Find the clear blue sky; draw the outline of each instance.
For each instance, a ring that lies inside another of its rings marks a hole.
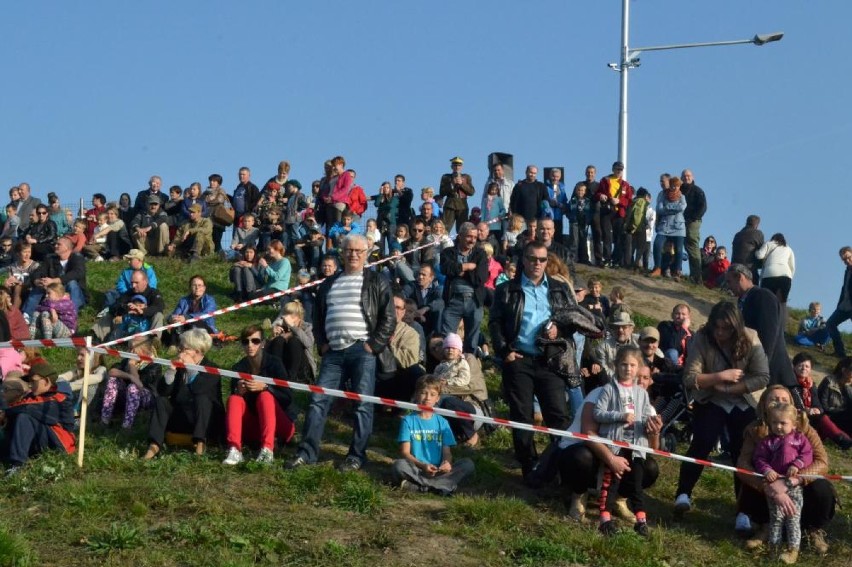
[[[513,152],[517,170],[528,164],[565,166],[569,182],[579,179],[586,163],[607,171],[617,154],[618,75],[605,66],[619,58],[620,0],[464,1],[402,2],[161,0],[133,3],[95,0],[83,3],[53,1],[4,3],[0,24],[3,39],[0,150],[3,188],[28,180],[41,198],[53,189],[67,202],[100,190],[112,198],[144,188],[149,175],[161,174],[165,185],[190,183],[218,171],[232,190],[239,166],[248,164],[259,184],[273,174],[280,159],[293,163],[292,176],[305,183],[321,175],[323,159],[343,154],[369,193],[398,172],[406,173],[410,186],[436,185],[451,156],[462,155],[479,191],[486,177],[486,156],[493,151]],[[760,214],[764,233],[784,232],[798,259],[790,303],[799,307],[816,298],[831,312],[836,302],[843,272],[836,249],[852,240],[845,228],[849,214],[847,162],[852,126],[849,104],[852,3],[842,0],[808,3],[792,0],[722,0],[699,2],[637,0],[632,3],[632,46],[748,38],[759,32],[785,31],[784,41],[759,48],[748,45],[644,54],[641,68],[631,73],[629,180],[656,193],[658,173],[691,168],[710,201],[702,232],[728,244],[749,213]]]

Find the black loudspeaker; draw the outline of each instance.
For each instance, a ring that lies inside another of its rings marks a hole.
[[[500,164],[503,166],[504,177],[511,182],[515,181],[513,163],[513,154],[495,152],[490,154],[489,153],[487,166],[489,174],[488,177],[493,179],[493,169],[495,165]]]
[[[562,175],[560,179],[564,184],[565,180],[564,166],[557,166],[555,167],[544,167],[543,174],[543,178],[541,179],[546,185],[549,181],[551,176],[551,171],[555,169],[559,169]]]

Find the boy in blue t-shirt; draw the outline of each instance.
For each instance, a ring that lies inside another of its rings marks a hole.
[[[418,413],[411,413],[403,418],[398,438],[402,458],[394,461],[392,471],[395,482],[399,483],[401,488],[415,492],[425,492],[432,491],[445,496],[451,495],[463,479],[474,472],[474,463],[466,458],[453,462],[450,448],[456,443],[448,422],[445,418],[430,411],[421,409]],[[423,406],[433,408],[441,396],[441,379],[432,375],[424,375],[417,382],[413,401]]]

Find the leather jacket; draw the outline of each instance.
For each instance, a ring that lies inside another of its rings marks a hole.
[[[514,344],[520,330],[525,301],[525,297],[521,285],[522,271],[513,279],[502,284],[497,287],[493,306],[490,313],[489,328],[495,353],[499,358],[504,359],[514,348]],[[553,278],[548,278],[548,300],[552,313],[568,309],[577,305],[567,285]],[[574,331],[559,327],[559,336],[570,336]]]
[[[360,303],[370,337],[367,342],[374,354],[378,354],[388,346],[391,337],[396,327],[396,319],[391,288],[388,279],[374,271],[364,269],[363,274],[364,279],[361,292]],[[317,346],[321,347],[329,343],[325,328],[325,322],[327,315],[327,296],[332,286],[343,272],[339,272],[325,280],[317,290],[314,312],[313,331]]]
[[[56,241],[57,237],[57,229],[56,225],[53,221],[48,219],[47,221],[32,224],[28,227],[23,236],[31,236],[36,240],[38,244],[50,244]]]

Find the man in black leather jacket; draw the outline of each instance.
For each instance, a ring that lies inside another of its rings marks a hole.
[[[503,360],[503,391],[509,406],[509,418],[514,421],[533,424],[533,395],[537,396],[546,425],[552,428],[565,429],[569,424],[564,380],[548,368],[543,353],[535,343],[536,337],[543,336],[551,340],[560,336],[571,336],[550,321],[552,313],[575,302],[567,285],[545,275],[544,270],[547,260],[547,249],[542,243],[533,241],[524,246],[522,257],[523,270],[513,279],[498,286],[493,307],[490,314],[489,327],[496,356]],[[526,478],[538,459],[532,432],[512,429],[515,456],[521,464],[523,473]]]
[[[367,239],[361,235],[349,235],[343,240],[342,249],[344,271],[327,278],[317,290],[313,331],[322,360],[316,385],[326,388],[338,389],[346,381],[351,381],[351,391],[364,395],[372,395],[375,388],[377,356],[386,349],[396,327],[395,311],[389,282],[377,272],[364,269],[368,248]],[[300,445],[295,458],[288,464],[288,469],[316,462],[325,423],[332,399],[326,395],[313,394],[307,411]],[[360,469],[366,459],[366,448],[372,429],[374,404],[362,402],[356,406],[352,441],[346,459],[340,466],[341,471],[352,471]]]

